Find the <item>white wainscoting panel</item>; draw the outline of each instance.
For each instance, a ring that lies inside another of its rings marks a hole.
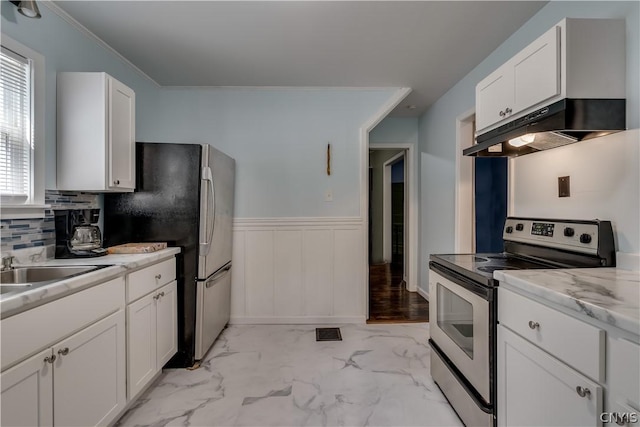
[[[231,323],[237,324],[300,323],[364,323],[366,319],[365,297],[366,281],[366,255],[364,251],[362,219],[358,218],[261,218],[257,219],[235,219],[234,226]]]

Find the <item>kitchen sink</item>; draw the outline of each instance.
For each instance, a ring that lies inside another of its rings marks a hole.
[[[10,292],[21,292],[53,282],[86,273],[97,269],[104,266],[58,266],[50,267],[22,267],[0,272],[0,294],[4,294]]]

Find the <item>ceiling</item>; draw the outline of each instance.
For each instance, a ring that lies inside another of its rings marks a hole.
[[[419,116],[548,2],[542,1],[223,1],[75,1],[54,1],[58,6],[107,43],[159,84],[165,86],[370,87],[410,87],[414,90],[391,114],[395,116]]]

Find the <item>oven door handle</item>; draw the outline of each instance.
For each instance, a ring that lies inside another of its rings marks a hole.
[[[490,287],[484,286],[469,279],[430,260],[429,264],[429,268],[440,274],[447,279],[457,284],[488,301],[494,302],[494,289]]]

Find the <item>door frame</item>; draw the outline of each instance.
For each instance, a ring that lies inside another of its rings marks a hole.
[[[475,222],[474,179],[474,162],[472,157],[463,156],[462,150],[474,144],[475,120],[475,107],[456,117],[456,129],[455,184],[455,216],[454,239],[454,253],[474,253],[476,245],[475,238]]]
[[[418,262],[418,199],[417,176],[417,149],[416,144],[410,143],[404,143],[383,142],[379,143],[370,143],[368,149],[396,149],[403,150],[405,158],[405,195],[409,196],[405,198],[405,252],[404,252],[406,276],[405,281],[406,289],[412,292],[417,292]]]

